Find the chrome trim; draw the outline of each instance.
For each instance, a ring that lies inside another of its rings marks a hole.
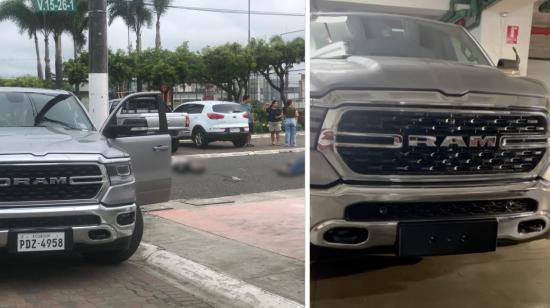
[[[397,240],[398,221],[378,222],[354,222],[337,219],[326,221],[315,226],[311,230],[310,235],[311,241],[314,245],[326,247],[353,249],[362,249],[380,246],[394,246]],[[498,229],[497,236],[498,240],[523,241],[536,238],[547,233],[550,229],[550,214],[546,212],[533,213],[496,217],[498,224]],[[347,244],[327,242],[324,238],[325,232],[336,227],[349,227],[362,228],[367,230],[369,234],[367,240],[356,244]],[[517,232],[519,223],[535,219],[539,219],[545,221],[545,228],[539,232],[521,233]],[[476,217],[476,219],[484,218],[486,217]],[[469,219],[462,219],[464,222]],[[454,220],[462,220],[460,219],[453,219]]]
[[[38,163],[34,162],[20,163],[22,162],[12,163],[1,161],[0,166],[8,165],[9,166],[47,166],[58,165],[62,166],[67,165],[93,165],[98,167],[102,174],[98,176],[78,176],[74,178],[82,178],[84,179],[93,178],[97,181],[74,184],[72,178],[70,181],[72,185],[79,185],[102,184],[102,185],[98,192],[93,198],[87,199],[54,200],[24,201],[16,202],[18,201],[0,202],[0,208],[22,207],[31,206],[41,206],[64,205],[73,205],[78,204],[82,205],[98,203],[99,201],[106,191],[110,183],[105,165],[91,161],[78,161],[56,162]],[[0,158],[4,158],[1,155]]]
[[[366,143],[341,143],[335,142],[334,146],[340,146],[356,148],[384,148],[395,149],[403,147],[403,138],[401,135],[393,134],[362,133],[344,132],[338,132],[335,136],[350,136],[365,137],[382,138],[386,138],[391,139],[393,144],[388,144]]]
[[[416,182],[435,183],[443,181],[461,182],[474,181],[487,181],[527,179],[534,179],[541,173],[550,156],[550,151],[547,150],[544,156],[536,167],[531,172],[517,173],[489,174],[461,175],[366,175],[353,172],[345,163],[337,151],[336,146],[335,148],[320,151],[344,180],[359,181],[370,181],[395,183],[408,182]],[[336,109],[329,109],[326,115],[321,130],[331,130],[338,135],[338,124],[343,114],[348,111],[357,110],[389,111],[402,112],[456,113],[471,114],[506,115],[540,116],[545,118],[547,125],[550,125],[547,114],[541,111],[499,110],[473,110],[471,105],[467,110],[443,108],[432,109],[428,107],[398,107],[394,106],[380,107],[365,106],[365,102],[355,101],[352,106],[346,106]]]
[[[547,136],[535,135],[518,135],[510,136],[512,135],[501,136],[500,144],[500,148],[505,149],[522,149],[543,148],[547,148],[550,144],[550,140]],[[520,141],[527,139],[537,139],[542,141],[517,144],[507,144],[508,141],[513,141],[517,140]]]
[[[98,184],[104,184],[106,179],[105,176],[73,176],[75,177],[70,177],[69,180],[70,185],[83,185]],[[91,181],[84,181],[86,180],[93,180]],[[85,180],[83,181],[78,181],[80,180]]]
[[[463,184],[449,186],[439,185],[416,185],[412,187],[394,186],[365,186],[342,184],[326,189],[311,189],[310,208],[311,243],[323,246],[331,245],[323,242],[322,235],[330,227],[340,226],[345,227],[369,227],[370,240],[355,247],[349,246],[337,246],[341,248],[362,248],[378,246],[393,245],[396,239],[395,234],[398,221],[380,221],[366,222],[344,221],[344,211],[347,206],[358,203],[365,203],[396,202],[416,202],[467,201],[522,199],[526,198],[536,200],[538,204],[537,212],[493,216],[489,215],[476,217],[452,218],[458,220],[476,219],[485,217],[490,218],[497,218],[499,222],[498,239],[521,241],[536,239],[542,236],[550,237],[550,182],[540,180],[522,182],[508,183],[502,182],[489,185]],[[518,234],[517,227],[519,222],[538,218],[543,219],[546,223],[545,229],[538,233]]]
[[[0,163],[5,164],[14,163],[12,164],[29,163],[91,163],[106,164],[130,161],[130,156],[112,158],[108,158],[98,154],[48,154],[43,156],[28,154],[0,154]]]
[[[22,208],[0,209],[0,217],[5,218],[21,218],[62,216],[85,215],[98,215],[101,219],[101,224],[92,226],[76,226],[72,227],[73,235],[73,242],[79,244],[101,244],[113,242],[117,239],[132,236],[134,231],[135,223],[123,226],[119,226],[116,221],[117,216],[124,213],[136,212],[136,205],[134,204],[118,207],[109,208],[98,204],[85,206],[65,206],[42,208]],[[92,230],[108,230],[112,233],[110,237],[102,240],[93,240],[88,237],[88,232]],[[9,230],[4,230],[0,229],[0,247],[7,247],[7,235]]]

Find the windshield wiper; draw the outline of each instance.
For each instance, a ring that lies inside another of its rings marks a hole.
[[[68,94],[61,94],[57,95],[47,102],[44,106],[39,112],[35,118],[35,122],[34,125],[37,126],[41,122],[43,118],[45,118],[46,113],[54,106],[58,103],[70,97],[72,95]]]
[[[78,128],[76,128],[64,122],[48,118],[49,117],[42,117],[38,123],[35,123],[35,126],[38,127],[45,127],[43,126],[37,125],[43,122],[49,122],[62,125],[63,126],[67,129],[74,130],[81,130]]]

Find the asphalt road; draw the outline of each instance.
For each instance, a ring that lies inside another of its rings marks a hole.
[[[217,153],[240,152],[270,150],[280,149],[280,146],[271,146],[271,141],[268,135],[262,134],[264,135],[253,135],[252,143],[255,147],[247,147],[237,148],[230,142],[211,142],[206,149],[197,149],[193,144],[191,140],[185,140],[181,142],[176,155],[192,155],[208,153]],[[297,136],[297,147],[304,147],[304,135],[301,131]],[[284,144],[284,134],[281,134],[280,139],[281,144]]]
[[[172,192],[171,199],[214,198],[224,196],[302,188],[304,187],[305,180],[304,176],[292,177],[281,177],[273,170],[279,168],[283,168],[290,163],[304,155],[304,151],[300,153],[285,153],[228,157],[209,158],[200,160],[206,167],[205,173],[201,175],[189,175],[173,174],[172,179]]]
[[[311,303],[313,308],[328,307],[444,307],[448,308],[461,307],[549,307],[550,299],[550,241],[541,240],[533,242],[498,248],[496,252],[479,254],[401,259],[389,256],[367,256],[356,253],[338,253],[332,252],[324,255],[321,261],[314,263],[311,268]]]

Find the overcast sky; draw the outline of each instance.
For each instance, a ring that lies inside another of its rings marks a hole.
[[[246,14],[235,14],[193,11],[172,8],[168,11],[166,15],[161,18],[161,36],[163,47],[172,49],[187,40],[191,49],[197,51],[207,46],[213,46],[229,42],[237,42],[246,44],[248,33]],[[0,77],[10,77],[24,75],[36,75],[36,65],[34,43],[26,34],[20,34],[16,25],[9,21],[0,23],[0,33],[2,33],[0,53]],[[305,26],[305,17],[252,15],[251,22],[251,33],[252,37],[267,39],[274,35],[297,30],[303,30]],[[259,11],[305,13],[305,0],[251,0],[251,10]],[[247,10],[248,0],[173,0],[173,5],[196,7],[235,9]],[[111,49],[128,49],[127,29],[123,22],[119,19],[114,21],[108,29],[108,44]],[[151,28],[145,29],[142,34],[143,48],[154,47],[155,35],[154,20]],[[73,54],[72,41],[65,34],[62,42],[64,59],[70,59]],[[50,41],[50,53],[52,72],[54,69],[54,46],[52,37]],[[289,39],[305,35],[303,31],[295,34],[282,36]],[[44,54],[43,38],[39,37],[41,45],[41,58]],[[135,49],[135,36],[132,32],[131,37],[132,45]]]

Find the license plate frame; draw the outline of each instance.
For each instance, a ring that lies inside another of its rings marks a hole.
[[[397,248],[399,256],[412,256],[416,257],[423,256],[461,254],[488,252],[495,251],[497,245],[498,223],[497,219],[484,219],[482,220],[459,221],[423,222],[407,222],[398,224],[398,233]]]
[[[62,252],[72,250],[73,246],[73,235],[72,230],[64,229],[43,229],[39,230],[13,230],[8,233],[8,253],[22,254],[43,253],[49,253]],[[44,234],[62,234],[63,239],[63,249],[55,248],[43,248],[27,250],[28,249],[19,250],[19,245],[20,235],[31,235],[33,234],[37,235]]]

